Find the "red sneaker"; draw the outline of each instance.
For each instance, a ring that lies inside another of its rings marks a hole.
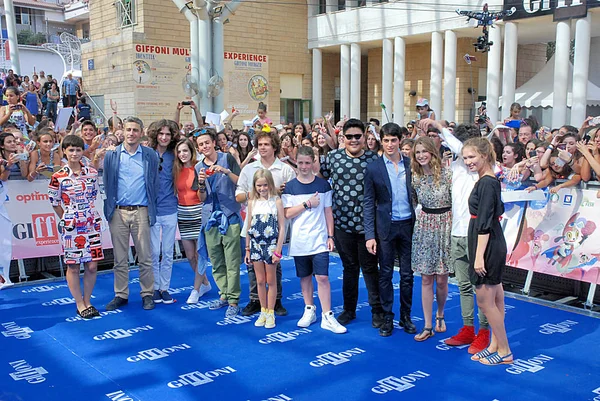
[[[445,340],[445,344],[451,346],[458,346],[471,344],[475,338],[474,326],[463,326],[458,333],[450,338]]]
[[[469,354],[474,354],[478,352],[482,351],[487,348],[490,342],[490,333],[489,329],[479,329],[477,335],[468,350]]]

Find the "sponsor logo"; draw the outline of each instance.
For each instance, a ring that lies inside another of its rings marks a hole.
[[[38,293],[47,292],[62,288],[66,288],[69,286],[66,284],[60,284],[58,285],[45,285],[34,287],[29,289],[25,289],[20,292],[24,293]]]
[[[567,320],[559,323],[547,323],[540,326],[540,333],[549,335],[557,333],[565,333],[571,331],[570,327],[579,323],[571,320]]]
[[[187,373],[179,376],[179,380],[172,381],[166,384],[169,388],[180,388],[184,386],[190,385],[194,387],[202,385],[213,382],[215,378],[224,375],[236,372],[237,371],[229,366],[221,368],[215,370],[209,371],[203,373],[198,371]]]
[[[128,329],[119,329],[111,330],[99,335],[94,336],[93,339],[97,341],[100,341],[108,339],[112,339],[116,340],[125,338],[130,337],[134,334],[145,331],[153,330],[153,326],[147,325],[145,326],[141,326],[136,328]]]
[[[148,360],[150,361],[164,358],[175,352],[190,349],[192,347],[186,344],[182,344],[180,345],[176,345],[162,349],[154,348],[138,352],[136,355],[128,357],[127,360],[129,362],[138,362],[144,360]]]
[[[571,195],[565,195],[563,201],[564,205],[571,205],[573,201],[573,196]]]
[[[132,397],[128,395],[124,392],[120,390],[116,392],[107,394],[106,395],[108,398],[114,401],[135,401]]]
[[[582,202],[581,201],[581,206],[584,207],[593,207],[595,206],[595,202],[594,202],[586,197],[585,196]]]
[[[245,316],[237,315],[233,317],[229,318],[225,318],[224,320],[220,321],[219,320],[216,324],[220,326],[224,326],[234,324],[238,325],[248,323],[252,321],[253,319],[257,314],[256,314],[249,316]]]
[[[214,301],[199,301],[198,303],[194,304],[185,305],[181,307],[181,310],[203,309],[209,308],[210,304]]]
[[[10,373],[10,377],[17,381],[25,380],[30,384],[38,384],[43,382],[47,379],[43,375],[49,373],[42,367],[34,368],[24,360],[9,362],[10,366],[16,371],[14,373]]]
[[[377,394],[384,394],[391,391],[395,391],[402,392],[414,387],[416,386],[413,383],[431,375],[422,371],[417,371],[412,373],[405,375],[399,378],[394,376],[389,376],[383,379],[377,381],[378,385],[372,388],[371,391]]]
[[[106,311],[100,312],[100,317],[96,317],[93,319],[84,319],[80,316],[70,317],[66,319],[65,320],[65,321],[70,322],[85,321],[87,322],[104,317],[108,315],[112,315],[120,313],[122,313],[122,310],[118,309],[117,309],[113,311]]]
[[[15,198],[18,202],[22,202],[26,204],[31,201],[43,201],[47,202],[49,201],[49,197],[47,193],[41,193],[37,191],[34,192],[30,194],[21,194],[16,196]]]
[[[51,301],[49,301],[42,303],[42,306],[61,306],[74,304],[76,303],[74,299],[75,298],[70,298],[66,297],[64,298],[60,298],[54,299]],[[91,298],[96,298],[92,294]]]
[[[299,336],[305,334],[312,333],[311,329],[305,328],[283,333],[285,332],[277,332],[269,334],[266,337],[259,340],[259,343],[264,344],[269,344],[278,342],[282,343],[294,340]]]
[[[13,337],[19,340],[23,340],[31,338],[30,334],[35,332],[28,327],[22,327],[18,326],[15,322],[7,322],[2,324],[2,326],[5,330],[1,332],[4,337]]]
[[[506,368],[506,372],[517,375],[526,372],[535,373],[540,371],[546,368],[542,365],[549,361],[553,360],[554,358],[541,354],[537,356],[526,360],[524,359],[516,359],[510,367]]]
[[[32,222],[30,223],[18,223],[13,226],[13,235],[16,240],[34,239],[37,246],[54,245],[59,244],[59,232],[57,227],[55,214],[51,213],[44,214],[31,214]]]
[[[354,348],[349,350],[338,353],[332,352],[328,352],[324,354],[318,355],[315,360],[310,362],[309,365],[316,368],[321,367],[328,365],[332,365],[336,366],[350,361],[350,358],[355,355],[359,355],[366,352],[365,350],[358,348]]]

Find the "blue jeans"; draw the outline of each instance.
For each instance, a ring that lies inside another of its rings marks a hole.
[[[46,116],[54,122],[55,122],[57,115],[57,102],[55,101],[48,101],[46,107]]]

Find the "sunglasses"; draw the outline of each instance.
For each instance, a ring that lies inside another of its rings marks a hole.
[[[160,157],[159,160],[159,166],[158,170],[161,171],[163,170],[163,168],[162,164],[164,161],[163,157]]]
[[[349,134],[344,134],[346,140],[360,140],[362,138],[363,134],[353,134],[355,135]]]
[[[195,138],[202,135],[206,134],[208,131],[205,129],[203,129],[199,131],[193,134],[193,135]]]

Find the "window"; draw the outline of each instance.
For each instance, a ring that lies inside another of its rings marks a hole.
[[[327,10],[326,5],[326,0],[319,0],[318,7],[318,14],[322,14],[326,13]]]
[[[135,0],[118,0],[114,3],[117,10],[117,27],[124,28],[132,26],[136,24],[136,7]]]
[[[31,24],[30,17],[30,10],[26,8],[19,7],[15,7],[15,14],[16,24],[26,25],[30,25]]]
[[[338,10],[345,10],[346,8],[346,0],[338,0]]]

